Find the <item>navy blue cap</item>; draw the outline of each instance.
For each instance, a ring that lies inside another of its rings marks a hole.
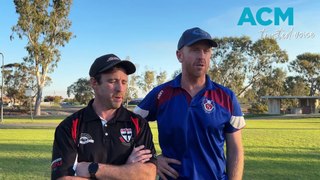
[[[217,47],[217,43],[214,41],[213,40],[209,33],[197,27],[195,27],[190,29],[189,29],[184,32],[180,38],[178,44],[177,49],[178,47],[178,51],[179,50],[185,46],[189,46],[201,40],[207,40],[212,47]]]
[[[119,66],[125,69],[127,75],[132,74],[136,71],[136,69],[133,63],[129,61],[125,60],[120,60],[120,58],[113,54],[107,54],[97,58],[91,66],[89,72],[90,77],[93,77],[100,73],[101,73],[110,69],[116,66]]]

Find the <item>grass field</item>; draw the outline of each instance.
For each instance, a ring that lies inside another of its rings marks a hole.
[[[257,120],[251,119],[247,120],[247,125],[243,132],[243,141],[245,149],[245,166],[244,179],[250,180],[253,179],[261,180],[278,179],[303,179],[308,180],[313,179],[315,180],[320,179],[320,118],[307,118],[305,119],[273,119],[265,120],[261,119]],[[57,124],[61,119],[50,118],[49,120],[36,119],[32,121],[27,119],[5,119],[4,123],[0,124],[0,180],[35,179],[50,179],[50,170],[51,152],[54,129]],[[156,144],[157,150],[159,153],[159,147],[157,143],[156,123],[151,123],[151,126]]]

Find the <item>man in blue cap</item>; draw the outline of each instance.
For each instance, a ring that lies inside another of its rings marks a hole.
[[[210,65],[210,60],[212,53],[212,48],[217,47],[217,43],[213,40],[209,33],[197,27],[186,30],[183,34],[178,43],[176,55],[182,66],[182,73],[172,80],[154,88],[135,109],[136,112],[149,121],[157,120],[160,146],[162,150],[162,155],[158,156],[158,174],[161,179],[190,179],[194,180],[213,179],[225,180],[230,179],[242,179],[244,163],[244,155],[242,143],[241,129],[245,126],[245,121],[240,106],[234,93],[229,89],[212,81],[206,73]],[[224,144],[226,141],[226,157],[224,153]]]

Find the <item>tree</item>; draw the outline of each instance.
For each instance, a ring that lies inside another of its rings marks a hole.
[[[25,103],[24,102],[28,100],[26,96],[25,95],[26,88],[35,89],[35,77],[31,74],[30,68],[25,65],[25,63],[10,63],[12,64],[8,64],[4,65],[4,74],[5,78],[4,83],[6,87],[6,95],[10,100],[10,101],[13,105],[17,104],[21,105]],[[47,81],[48,84],[52,81]]]
[[[17,24],[13,26],[12,31],[17,34],[20,39],[27,37],[28,41],[26,48],[28,55],[24,60],[29,66],[33,67],[35,78],[36,76],[36,92],[35,115],[41,115],[41,110],[40,106],[41,102],[43,89],[48,79],[48,74],[53,72],[60,60],[60,54],[59,47],[63,47],[72,37],[72,32],[68,31],[72,23],[68,19],[72,0],[30,0],[13,0],[16,8],[16,13],[19,15]],[[12,35],[10,39],[14,39]]]
[[[134,98],[138,98],[137,82],[139,77],[137,75],[133,74],[131,76],[130,74],[129,80],[127,93],[126,98],[127,96],[126,101],[128,101]]]
[[[254,83],[259,81],[263,77],[268,76],[268,74],[271,74],[274,68],[273,64],[286,63],[288,60],[288,56],[285,50],[282,50],[277,43],[278,42],[274,39],[270,38],[263,38],[253,43],[250,52],[250,59],[247,65],[247,69],[249,74],[248,77],[248,84],[240,93],[244,92],[246,87],[248,87]]]
[[[218,42],[219,46],[214,52],[212,60],[213,62],[213,66],[209,72],[210,76],[216,81],[234,90],[238,97],[247,90],[256,82],[258,82],[261,78],[266,76],[272,72],[274,63],[275,64],[288,62],[288,56],[286,51],[282,50],[274,39],[270,38],[266,38],[260,39],[253,43],[249,37],[244,36],[239,38],[235,37],[227,37],[219,39],[215,38],[214,40]],[[245,80],[246,82],[245,87],[244,84]]]
[[[44,102],[50,102],[51,103],[52,102],[56,104],[58,104],[62,101],[63,97],[61,96],[45,96],[44,98]]]
[[[166,81],[167,77],[167,75],[166,71],[160,71],[159,75],[156,76],[156,78],[157,84],[155,85],[159,85],[162,84]]]
[[[90,81],[85,78],[79,78],[78,80],[67,88],[67,94],[69,98],[73,93],[75,99],[81,104],[87,104],[94,96],[94,94],[90,85]]]
[[[226,37],[219,39],[218,38],[214,39],[219,45],[218,49],[214,49],[213,55],[211,61],[212,61],[212,65],[208,73],[214,81],[232,89],[238,95],[243,88],[243,85],[247,74],[246,69],[246,64],[248,60],[248,55],[250,51],[250,47],[252,43],[249,37],[245,36],[240,37]]]
[[[288,94],[286,95],[297,96],[307,96],[309,93],[310,92],[308,83],[306,81],[303,77],[297,76],[289,76],[288,78],[287,76],[284,84],[285,92]],[[281,100],[281,107],[285,108],[298,107],[299,103],[300,102],[296,99],[283,99],[285,100]]]
[[[172,79],[176,78],[181,72],[182,74],[182,70],[180,68],[179,70],[175,70],[172,76]]]
[[[320,90],[320,54],[312,53],[304,53],[299,55],[298,55],[296,59],[290,63],[289,69],[291,72],[295,72],[299,74],[301,78],[303,78],[309,85],[310,90],[309,95],[310,96],[314,96],[317,90]]]
[[[270,96],[278,96],[285,95],[285,86],[284,86],[286,78],[286,72],[279,68],[275,68],[269,75],[259,78],[261,79],[257,82],[255,82],[255,85],[258,97],[269,95]]]
[[[144,77],[142,79],[140,76],[139,80],[138,85],[143,88],[141,89],[145,92],[149,92],[154,86],[155,76],[155,72],[150,70],[146,70],[142,76]]]
[[[54,100],[54,96],[45,96],[44,98],[44,102],[53,102]]]
[[[310,90],[308,84],[304,78],[300,76],[290,76],[286,78],[285,85],[285,91],[288,95],[297,96],[307,96],[309,94]]]

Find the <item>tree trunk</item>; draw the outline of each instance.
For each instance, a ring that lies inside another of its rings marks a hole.
[[[315,86],[316,82],[314,78],[311,80],[311,85],[310,89],[309,96],[314,96],[315,92]]]
[[[41,108],[40,104],[41,106],[42,95],[43,87],[39,86],[38,85],[38,90],[37,92],[35,104],[35,108],[34,112],[35,116],[37,116],[41,115]]]

